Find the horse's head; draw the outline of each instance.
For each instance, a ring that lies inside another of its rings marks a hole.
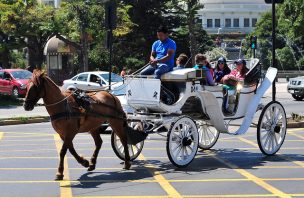
[[[39,99],[43,97],[45,93],[44,86],[45,78],[45,74],[42,72],[38,70],[34,70],[32,77],[27,87],[27,93],[25,99],[24,105],[23,106],[26,111],[29,111],[33,110],[35,105],[36,105],[39,100]]]

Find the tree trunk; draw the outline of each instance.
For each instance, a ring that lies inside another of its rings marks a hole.
[[[28,40],[27,45],[28,49],[28,53],[29,57],[28,58],[28,62],[29,66],[35,67],[36,68],[40,70],[44,60],[43,49],[43,44],[42,44],[39,42],[38,42],[37,38],[33,37],[29,37]]]
[[[1,53],[0,62],[0,66],[3,68],[10,68],[9,58],[10,54],[9,50],[5,47],[5,48]]]
[[[193,7],[196,3],[196,0],[190,0],[188,3],[188,21],[189,35],[190,47],[190,51],[192,59],[191,58],[193,66],[195,63],[195,56],[197,53],[197,43],[194,32],[195,30],[195,20],[194,22],[195,14],[197,13],[192,13],[191,11]]]

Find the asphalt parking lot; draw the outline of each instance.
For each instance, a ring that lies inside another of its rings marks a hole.
[[[133,164],[131,170],[122,170],[123,166],[112,150],[110,142],[110,135],[101,135],[104,141],[97,164],[97,169],[92,172],[88,172],[69,154],[65,164],[66,169],[64,181],[54,181],[59,159],[58,154],[61,142],[49,123],[0,127],[0,197],[91,197],[214,197],[304,197],[304,129],[289,129],[285,142],[278,155],[270,157],[263,156],[257,146],[255,129],[251,128],[246,135],[238,136],[221,135],[219,141],[212,150],[208,151],[199,150],[196,157],[190,166],[184,169],[177,169],[172,165],[167,157],[164,138],[156,135],[151,135],[145,144],[142,154]],[[88,158],[93,152],[94,144],[90,134],[79,134],[74,141],[74,145],[77,151]]]

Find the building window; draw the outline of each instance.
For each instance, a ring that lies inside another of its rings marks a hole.
[[[239,20],[240,19],[236,18],[233,20],[234,22],[233,26],[235,27],[239,27]]]
[[[220,27],[220,19],[215,19],[215,27]]]
[[[213,26],[213,20],[211,19],[207,19],[207,28],[212,28]]]
[[[231,27],[231,19],[225,19],[225,27]]]
[[[255,27],[257,22],[257,18],[252,18],[252,27]]]
[[[244,27],[250,27],[250,22],[249,18],[244,18]]]
[[[202,25],[203,21],[202,23],[202,19],[198,18],[196,19],[196,23]]]

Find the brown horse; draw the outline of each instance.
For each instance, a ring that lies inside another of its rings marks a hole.
[[[111,94],[105,91],[96,92],[89,95],[92,102],[89,103],[89,108],[95,113],[85,112],[81,109],[73,96],[73,92],[62,92],[58,86],[48,77],[39,71],[34,71],[31,81],[30,81],[25,99],[24,108],[27,111],[31,111],[40,98],[43,98],[44,103],[51,118],[51,122],[54,129],[62,139],[63,143],[60,153],[60,159],[56,180],[62,180],[64,176],[63,174],[64,168],[64,158],[68,149],[70,152],[81,165],[88,168],[88,172],[95,169],[98,154],[102,144],[102,140],[99,133],[99,128],[103,122],[108,122],[113,130],[120,139],[124,147],[125,153],[125,161],[124,168],[129,169],[131,165],[127,142],[126,128],[127,124],[125,118],[122,107],[119,100]],[[95,142],[95,149],[91,158],[90,162],[84,158],[78,155],[73,146],[73,140],[77,133],[88,132],[89,131]]]

